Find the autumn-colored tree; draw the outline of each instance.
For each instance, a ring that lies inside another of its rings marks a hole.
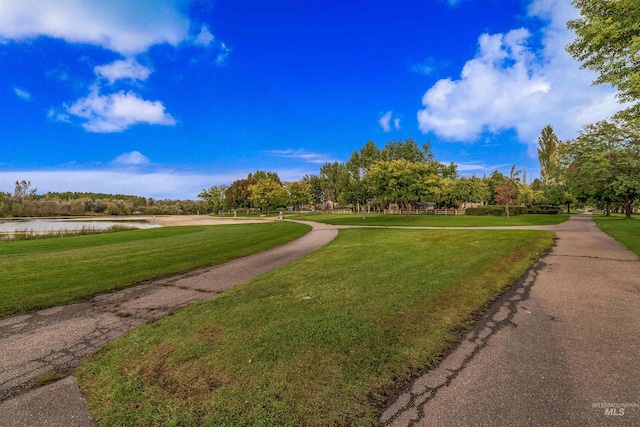
[[[225,193],[226,204],[235,209],[247,209],[251,208],[251,193],[249,188],[256,183],[256,180],[252,178],[247,178],[245,179],[241,179],[234,181]]]
[[[511,169],[509,177],[504,179],[494,187],[495,194],[494,198],[497,204],[504,204],[507,218],[510,216],[509,210],[509,206],[515,204],[518,191],[519,179],[519,173],[521,172],[516,170],[516,165],[513,165]]]

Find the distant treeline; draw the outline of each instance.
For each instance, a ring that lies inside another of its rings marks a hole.
[[[203,211],[202,203],[198,201],[186,200],[159,200],[131,195],[79,192],[50,192],[43,194],[37,194],[37,189],[32,187],[30,181],[21,181],[16,183],[14,194],[0,192],[0,217],[41,217],[64,216],[103,215],[160,215],[197,214]]]

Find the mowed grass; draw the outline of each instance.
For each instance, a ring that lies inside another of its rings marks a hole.
[[[308,232],[309,226],[293,223],[267,223],[263,224],[242,224],[211,226],[171,227],[95,235],[0,243],[0,318],[12,315],[63,304],[81,298],[130,286],[137,283],[220,263],[268,249],[292,240]]]
[[[507,219],[505,215],[500,217],[494,216],[438,215],[429,215],[419,214],[411,215],[408,222],[405,215],[375,214],[368,214],[365,220],[361,214],[301,214],[289,213],[284,216],[289,219],[301,219],[336,225],[381,226],[422,226],[445,227],[470,227],[493,226],[517,226],[550,225],[562,223],[568,219],[570,215],[524,215],[512,216]]]
[[[553,242],[553,232],[543,231],[345,229],[330,244],[296,262],[234,288],[209,301],[199,303],[112,342],[80,366],[76,375],[100,426],[351,426],[374,425],[389,395],[416,374],[433,365],[473,323],[478,314],[510,284],[517,280]]]
[[[594,215],[593,217],[597,225],[601,230],[615,239],[624,245],[630,250],[640,257],[640,220],[638,216],[634,215],[629,219],[625,218],[624,215],[619,215],[613,214],[609,217],[602,215]]]

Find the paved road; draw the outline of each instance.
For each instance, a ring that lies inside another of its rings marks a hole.
[[[323,246],[338,234],[336,227],[308,222],[314,228],[303,237],[279,247],[218,266],[199,270],[93,298],[90,302],[57,307],[30,314],[0,320],[0,407],[0,426],[48,426],[81,427],[93,425],[84,400],[78,391],[75,378],[67,375],[88,355],[107,343],[132,329],[169,314],[189,304],[206,299],[268,271],[287,264]],[[49,373],[55,373],[64,378],[46,386],[32,389],[41,376]]]
[[[557,235],[557,243],[548,255],[541,259],[517,285],[511,288],[465,338],[457,349],[438,366],[413,382],[384,413],[379,421],[381,426],[571,426],[640,425],[640,263],[635,255],[596,228],[591,216],[577,216],[553,228]]]

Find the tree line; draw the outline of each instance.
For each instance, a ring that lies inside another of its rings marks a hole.
[[[534,201],[529,186],[520,181],[519,172],[512,169],[509,177],[496,170],[489,176],[459,177],[455,163],[445,164],[435,159],[429,143],[419,144],[413,139],[387,142],[382,149],[370,140],[361,148],[353,152],[347,162],[326,162],[315,175],[307,175],[297,181],[283,182],[275,172],[257,171],[228,185],[217,185],[201,191],[198,196],[210,213],[228,210],[258,210],[268,214],[272,209],[333,209],[339,207],[348,207],[365,215],[369,212],[394,207],[408,214],[417,207],[448,208],[461,208],[472,205],[519,204],[533,205]]]
[[[133,215],[137,214],[156,215],[185,214],[195,214],[202,213],[204,208],[201,202],[190,200],[160,200],[130,195],[83,192],[48,192],[44,194],[37,194],[37,188],[32,186],[31,181],[24,180],[15,182],[14,193],[0,192],[0,217],[42,217],[96,215]]]

